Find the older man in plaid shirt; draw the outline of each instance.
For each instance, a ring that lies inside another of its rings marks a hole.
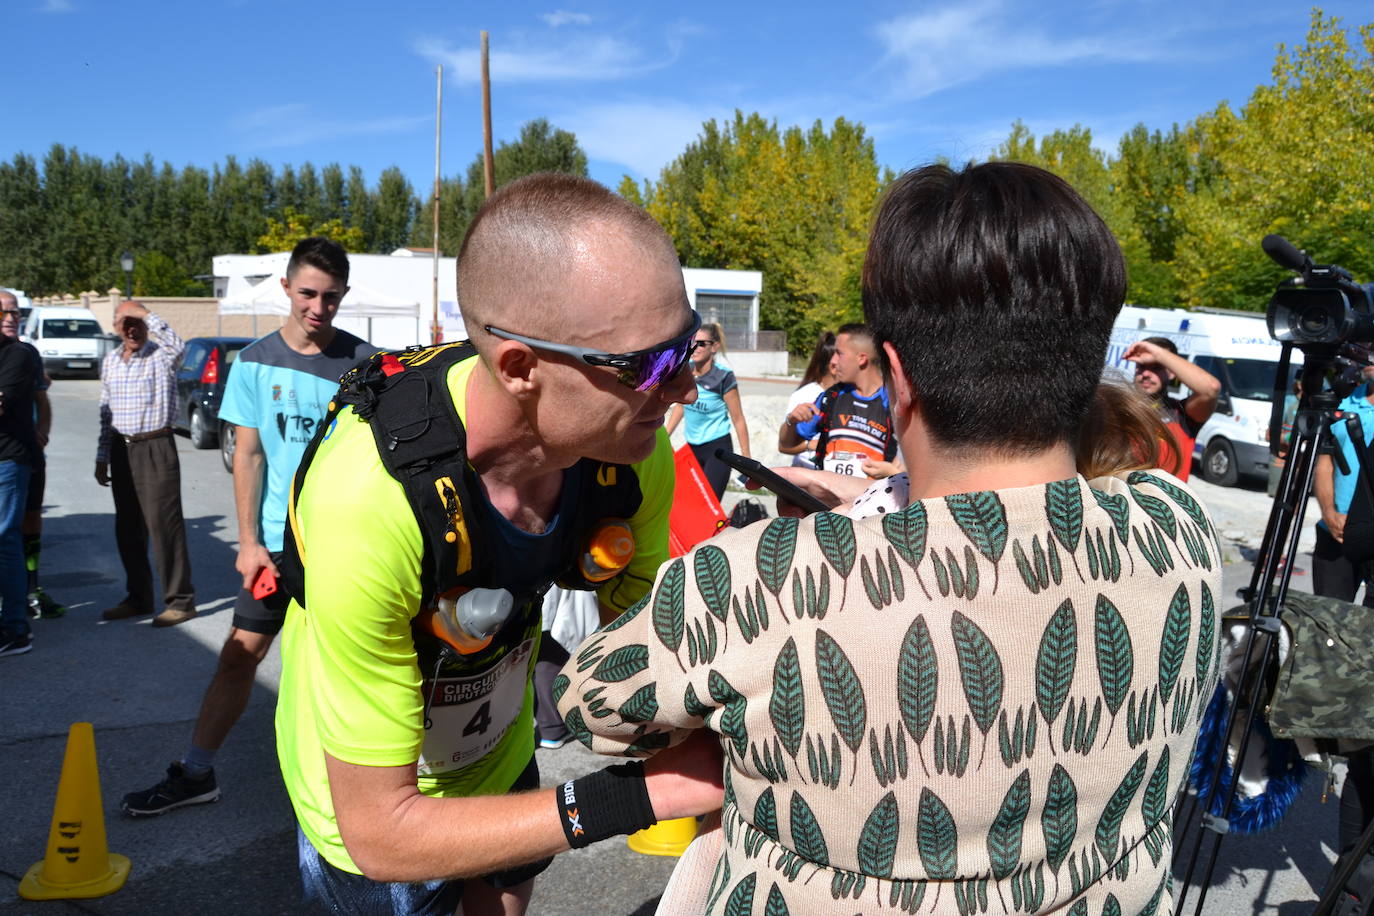
[[[152,620],[155,627],[172,626],[195,617],[196,612],[181,502],[179,461],[173,435],[173,421],[176,409],[176,370],[185,345],[167,323],[135,301],[126,301],[117,308],[113,322],[124,346],[106,355],[101,371],[100,428],[95,474],[98,484],[113,488],[117,545],[126,574],[126,598],[101,614],[107,621],[152,614],[154,601],[152,573],[147,554],[149,535],[163,584],[164,610]]]

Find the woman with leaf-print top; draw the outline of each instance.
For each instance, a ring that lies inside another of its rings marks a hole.
[[[1163,471],[1135,471],[1088,480],[1075,474],[1074,447],[1092,398],[1125,279],[1118,247],[1101,221],[1063,181],[1030,166],[992,162],[956,173],[937,165],[908,174],[892,185],[875,223],[863,276],[865,310],[891,364],[893,414],[910,472],[910,505],[857,520],[830,512],[727,532],[661,568],[653,594],[585,644],[554,685],[569,728],[585,744],[604,753],[648,755],[701,727],[717,732],[727,755],[721,832],[701,838],[682,860],[660,911],[722,913],[984,912],[1169,913],[1172,804],[1183,782],[1202,707],[1215,681],[1220,560],[1215,528],[1188,489]]]

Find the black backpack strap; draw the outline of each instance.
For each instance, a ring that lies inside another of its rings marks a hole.
[[[584,546],[581,542],[600,521],[608,519],[628,520],[638,511],[643,499],[637,473],[631,466],[605,463],[584,459],[574,466],[576,475],[570,481],[580,488],[576,503],[578,507],[577,516],[582,528],[565,572],[557,581],[561,587],[580,590],[596,590],[606,583],[590,581],[582,573],[579,563]]]
[[[825,390],[822,394],[819,401],[818,410],[820,417],[817,446],[814,453],[814,461],[817,468],[823,468],[823,463],[831,427],[833,406],[844,383],[836,383]]]
[[[892,416],[889,393],[884,388],[883,393],[888,434],[884,447],[884,461],[891,462],[897,457],[898,443]]]
[[[465,583],[480,561],[483,547],[481,525],[473,525],[473,473],[467,464],[466,434],[447,384],[449,368],[477,353],[468,341],[378,353],[345,374],[326,419],[307,448],[293,481],[284,561],[289,570],[282,576],[290,594],[304,606],[304,574],[306,559],[300,549],[295,510],[301,487],[320,443],[344,406],[351,406],[359,420],[369,423],[381,461],[389,473],[401,484],[425,541],[421,573],[422,607],[429,605],[435,597]]]

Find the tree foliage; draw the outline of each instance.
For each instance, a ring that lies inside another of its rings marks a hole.
[[[1339,21],[1316,10],[1304,45],[1279,49],[1270,85],[1260,85],[1237,113],[1224,103],[1184,127],[1152,131],[1141,123],[1122,137],[1115,157],[1093,150],[1089,132],[1080,127],[1050,133],[1037,142],[1019,121],[994,157],[1040,164],[1065,178],[1098,210],[1123,246],[1130,276],[1129,299],[1143,304],[1264,310],[1275,284],[1288,273],[1264,256],[1258,242],[1268,233],[1284,234],[1320,262],[1340,263],[1361,279],[1374,279],[1374,36],[1374,24],[1358,28],[1355,44]]]
[[[557,172],[587,177],[589,161],[573,133],[552,126],[545,118],[531,120],[522,126],[518,139],[512,142],[503,141],[493,150],[493,169],[494,187],[498,188],[520,177],[540,172]],[[440,190],[440,252],[446,256],[456,255],[469,224],[485,199],[485,179],[483,154],[478,152],[468,167],[465,180],[456,176],[442,179]],[[432,187],[417,219],[414,237],[418,246],[432,246],[434,197]]]
[[[622,180],[621,194],[644,205],[672,236],[683,264],[693,267],[761,270],[765,276],[760,308],[762,326],[787,329],[793,346],[806,346],[818,330],[861,317],[859,280],[870,218],[881,188],[891,179],[891,172],[878,166],[873,146],[862,125],[838,117],[828,130],[819,120],[806,129],[791,127],[783,130],[760,114],[737,111],[729,123],[706,122],[699,137],[653,181],[645,181],[642,189]]]
[[[286,206],[280,220],[269,217],[266,232],[256,240],[258,249],[265,252],[288,251],[305,238],[319,236],[332,239],[349,251],[364,251],[364,239],[362,230],[357,227],[346,227],[340,219],[336,218],[317,223],[311,221],[307,214],[299,213],[293,206]]]
[[[1183,199],[1180,208],[1181,233],[1175,263],[1185,304],[1263,309],[1276,282],[1288,273],[1268,260],[1258,242],[1267,233],[1281,233],[1321,263],[1339,263],[1365,282],[1374,279],[1374,66],[1374,24],[1359,28],[1355,45],[1336,18],[1326,18],[1315,11],[1305,45],[1280,49],[1273,70],[1273,85],[1259,86],[1238,114],[1223,105],[1198,119],[1195,128],[1206,139],[1216,162],[1216,179]]]
[[[1096,208],[1122,245],[1129,271],[1129,300],[1143,304],[1262,309],[1283,271],[1261,254],[1259,239],[1280,232],[1320,262],[1339,263],[1367,282],[1374,274],[1374,24],[1351,30],[1315,9],[1303,44],[1278,49],[1270,83],[1258,87],[1239,110],[1223,103],[1182,126],[1134,126],[1109,154],[1095,145],[1090,130],[1078,125],[1035,136],[1018,120],[991,158],[1032,162],[1065,177]],[[263,161],[227,158],[206,168],[119,157],[104,161],[56,143],[42,156],[19,152],[0,167],[0,282],[40,295],[124,285],[117,258],[127,248],[138,258],[135,285],[144,295],[200,289],[216,253],[285,249],[308,233],[328,234],[353,251],[387,252],[406,245],[433,246],[433,190],[426,182],[421,197],[400,169],[387,169],[372,186],[357,166],[298,164],[275,169]],[[806,347],[815,332],[861,316],[860,271],[874,205],[893,174],[879,165],[864,125],[844,119],[785,129],[761,114],[736,112],[730,120],[704,122],[700,134],[652,181],[621,180],[619,194],[645,207],[666,228],[686,266],[762,270],[761,325],[786,330],[793,347]],[[587,175],[588,159],[572,134],[538,118],[493,152],[496,185],[539,170]],[[462,172],[442,179],[439,250],[452,256],[485,195],[481,154]]]

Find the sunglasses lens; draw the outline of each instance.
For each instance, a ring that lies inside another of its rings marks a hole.
[[[638,392],[651,390],[672,379],[682,368],[692,347],[692,340],[641,356],[637,382],[635,387]]]

